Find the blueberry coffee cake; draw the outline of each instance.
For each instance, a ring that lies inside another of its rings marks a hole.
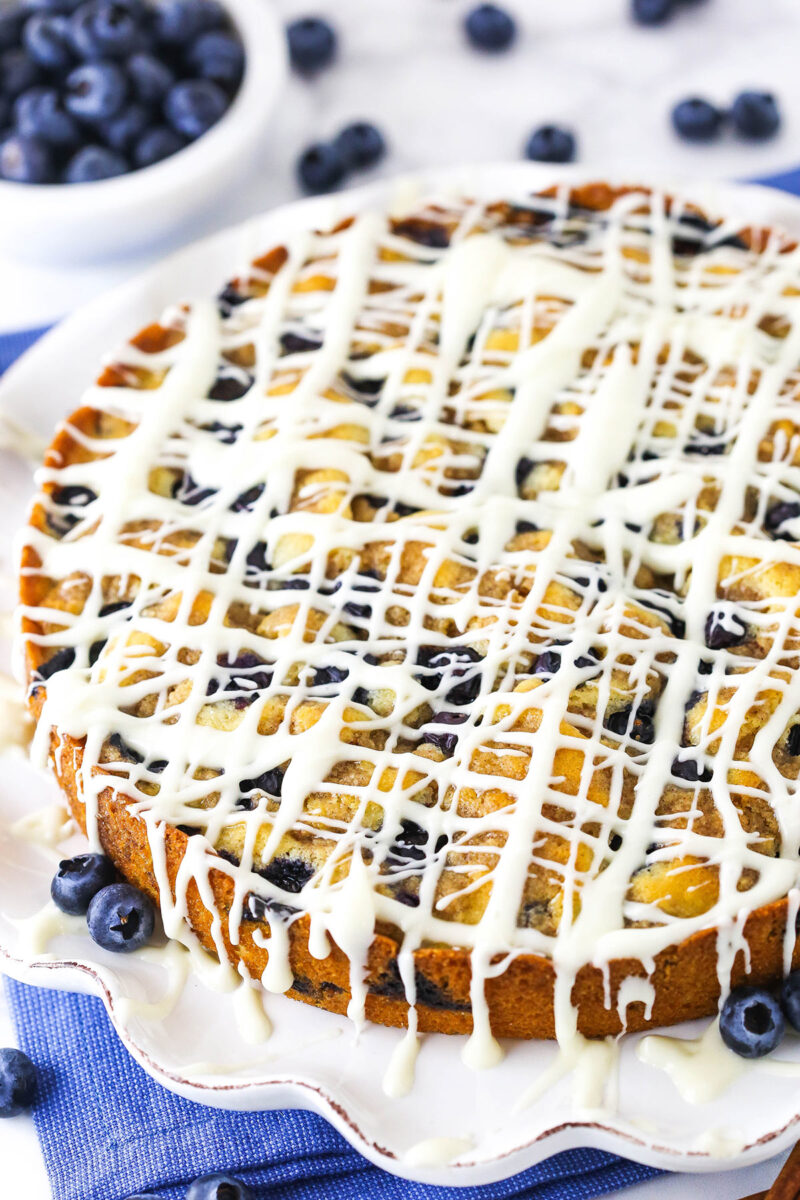
[[[129,880],[159,902],[167,933],[199,942],[277,992],[359,1019],[492,1038],[615,1034],[711,1013],[733,983],[774,979],[793,961],[798,903],[800,728],[800,251],[788,235],[707,213],[675,195],[595,184],[483,199],[461,194],[425,195],[314,228],[298,222],[209,301],[175,305],[112,356],[48,451],[22,557],[22,645],[38,739],[80,823]]]

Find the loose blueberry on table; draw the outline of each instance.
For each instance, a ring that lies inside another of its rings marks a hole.
[[[514,41],[516,34],[516,26],[512,17],[503,9],[491,3],[484,3],[473,9],[467,16],[464,23],[465,32],[469,41],[475,48],[492,52],[505,50]]]
[[[295,71],[310,75],[328,65],[336,57],[337,41],[335,32],[328,22],[318,17],[308,16],[291,22],[287,27],[287,37],[290,59]]]
[[[253,1193],[244,1183],[229,1175],[221,1173],[216,1173],[203,1176],[195,1180],[188,1188],[185,1200],[254,1200]]]
[[[36,1068],[28,1056],[23,1052],[15,1048],[1,1048],[0,1053],[0,1118],[13,1117],[29,1109],[33,1104],[36,1092],[37,1078]]]
[[[24,0],[0,13],[0,180],[32,184],[93,182],[146,167],[171,156],[202,135],[224,115],[238,89],[246,65],[242,44],[220,0],[89,0],[47,0],[46,5]]]
[[[58,870],[51,883],[51,896],[57,907],[64,912],[75,915],[83,915],[87,912],[90,902],[99,891],[116,881],[116,872],[113,864],[107,856],[97,853],[85,853],[60,862]]]
[[[777,132],[781,121],[780,114],[775,97],[770,93],[765,92],[743,91],[734,99],[730,112],[730,118],[735,130],[743,137],[752,140],[767,140]]]
[[[782,1039],[785,1029],[785,1018],[779,1002],[773,994],[764,988],[751,986],[742,986],[732,990],[723,1005],[720,1015],[720,1034],[724,1043],[739,1056],[750,1059],[762,1057],[775,1049]]]
[[[576,139],[571,132],[553,125],[545,125],[536,129],[531,135],[525,147],[525,155],[529,160],[551,163],[567,163],[574,160],[576,152]]]
[[[299,157],[296,168],[298,180],[303,190],[313,194],[331,191],[341,183],[349,172],[375,165],[386,153],[386,144],[382,134],[375,126],[365,121],[359,121],[344,127],[331,142],[317,142],[306,148]]]
[[[90,934],[94,941],[104,949],[119,953],[128,953],[138,949],[148,942],[154,930],[155,918],[153,905],[146,895],[128,883],[113,883],[97,892],[89,904],[87,914],[87,923]]]
[[[723,122],[723,114],[715,105],[701,97],[690,97],[680,102],[673,108],[671,116],[673,127],[681,137],[688,141],[707,142],[715,138],[720,132]]]

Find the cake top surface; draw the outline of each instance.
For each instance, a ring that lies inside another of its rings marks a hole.
[[[785,235],[706,215],[675,197],[595,186],[487,202],[451,195],[422,198],[402,216],[370,209],[330,230],[297,230],[250,265],[212,301],[175,306],[116,353],[59,435],[41,472],[22,587],[32,687],[46,695],[39,727],[86,739],[81,777],[86,802],[113,778],[145,819],[154,845],[164,822],[187,831],[186,879],[217,866],[236,883],[231,921],[261,915],[277,926],[307,912],[320,954],[327,936],[362,962],[376,927],[394,930],[406,955],[422,945],[464,946],[485,975],[496,955],[539,953],[566,967],[628,955],[646,958],[701,928],[736,926],[739,913],[785,895],[797,880],[800,815],[795,799],[800,759],[797,596],[800,591],[800,252]]]

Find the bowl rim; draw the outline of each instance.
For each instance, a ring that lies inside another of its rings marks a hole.
[[[27,222],[33,217],[71,219],[79,215],[85,217],[117,207],[132,207],[197,186],[213,166],[236,157],[239,149],[255,136],[272,112],[287,72],[288,54],[283,27],[271,0],[221,0],[241,38],[245,53],[244,75],[230,106],[217,123],[195,141],[156,164],[105,180],[74,184],[29,184],[0,180],[0,205],[9,219],[13,220],[15,211],[24,211]]]

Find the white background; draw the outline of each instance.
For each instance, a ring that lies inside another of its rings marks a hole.
[[[340,34],[341,50],[337,64],[313,82],[291,80],[260,158],[251,165],[250,179],[231,179],[229,202],[202,227],[182,227],[171,245],[298,195],[292,169],[296,155],[309,141],[331,136],[345,121],[366,116],[382,126],[392,149],[379,174],[410,170],[416,166],[517,158],[530,130],[543,121],[564,122],[576,131],[583,161],[601,164],[597,170],[630,171],[632,181],[653,172],[740,178],[764,175],[800,164],[800,79],[796,53],[800,31],[800,5],[794,0],[708,0],[683,7],[668,28],[644,31],[626,21],[627,0],[567,0],[535,5],[529,0],[507,0],[523,28],[515,49],[500,57],[481,56],[466,48],[459,24],[469,5],[461,0],[280,0],[277,6],[286,17],[311,11],[328,12]],[[80,263],[57,267],[35,261],[35,247],[27,247],[27,262],[0,260],[0,331],[45,324],[160,256],[166,247],[149,248],[124,262]],[[670,131],[667,113],[675,100],[698,91],[723,104],[743,85],[775,89],[785,114],[781,137],[763,148],[743,145],[730,136],[712,148],[682,146]],[[670,1177],[624,1191],[629,1200],[661,1200],[707,1194],[717,1200],[733,1200],[769,1186],[781,1163],[777,1161],[731,1175]],[[46,1200],[50,1194],[30,1119],[0,1120],[0,1160],[3,1164],[3,1194]],[[14,1043],[4,997],[0,992],[0,1044]]]

